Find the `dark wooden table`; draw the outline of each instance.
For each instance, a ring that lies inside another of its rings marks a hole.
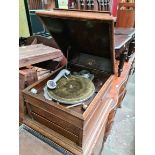
[[[121,50],[121,48],[127,44],[131,39],[131,37],[127,35],[115,35],[115,51],[118,52],[120,52],[117,50]]]
[[[131,55],[134,51],[135,43],[134,44],[135,36],[135,29],[133,28],[115,28],[114,30],[115,38],[114,36],[115,44],[115,57],[117,60],[118,58],[120,62],[118,68],[118,76],[120,76],[122,71],[123,71],[124,62],[129,60],[131,56]]]
[[[127,35],[133,37],[131,36],[135,35],[135,28],[118,28],[118,27],[114,29],[114,34],[117,35]]]
[[[114,29],[115,39],[115,50],[117,55],[119,51],[120,54],[122,52],[122,48],[129,44],[130,42],[134,40],[135,34],[135,29],[133,28],[116,28]]]

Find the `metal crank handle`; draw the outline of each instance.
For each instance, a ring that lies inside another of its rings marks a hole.
[[[47,83],[47,87],[51,89],[52,89],[56,88],[57,84],[56,82],[62,77],[64,76],[67,77],[65,76],[70,74],[70,71],[66,69],[62,69],[64,70],[61,70],[57,76],[52,80],[49,80]]]

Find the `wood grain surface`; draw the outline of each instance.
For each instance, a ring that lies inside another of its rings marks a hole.
[[[36,14],[40,16],[48,16],[46,15],[51,16],[59,17],[63,18],[62,17],[72,18],[76,19],[74,18],[84,19],[101,20],[113,20],[113,17],[108,14],[104,13],[106,14],[102,13],[104,14],[96,12],[87,12],[83,13],[81,10],[81,12],[79,11],[75,11],[59,10],[51,10],[49,11],[37,11]]]
[[[36,44],[27,46],[19,47],[19,68],[30,65],[41,62],[46,61],[51,59],[55,59],[61,57],[62,55],[61,51],[58,49],[53,48],[42,44]]]

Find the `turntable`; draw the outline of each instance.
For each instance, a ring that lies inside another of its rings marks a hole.
[[[54,10],[52,11],[38,11],[37,14],[40,18],[59,46],[61,50],[66,57],[68,61],[67,65],[55,72],[27,88],[23,93],[25,102],[27,109],[27,119],[25,120],[25,124],[46,136],[73,153],[74,154],[88,154],[92,151],[95,140],[99,135],[105,129],[105,125],[113,104],[108,95],[114,78],[115,70],[114,41],[113,39],[114,33],[113,20],[111,16],[105,15],[100,13],[82,12],[76,11]],[[84,111],[83,105],[88,106]],[[66,73],[64,70],[70,71]],[[30,90],[37,90],[33,92]]]
[[[54,89],[47,88],[47,92],[49,96],[50,97],[55,100],[61,103],[68,104],[73,104],[77,103],[82,102],[89,99],[94,93],[95,89],[94,85],[89,79],[79,76],[72,76],[72,75],[67,78],[62,78],[58,81],[57,88],[53,90]]]

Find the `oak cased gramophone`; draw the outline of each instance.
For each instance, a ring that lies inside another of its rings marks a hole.
[[[96,142],[97,138],[104,132],[107,119],[113,105],[113,100],[110,99],[108,95],[115,72],[114,40],[114,32],[113,20],[111,16],[98,13],[85,12],[85,13],[73,11],[63,11],[56,10],[52,11],[38,11],[37,14],[45,25],[48,30],[53,37],[68,60],[68,64],[63,67],[71,72],[67,77],[62,77],[54,91],[46,87],[48,81],[57,77],[60,71],[54,72],[47,77],[35,83],[23,91],[24,99],[27,109],[27,117],[24,122],[27,125],[43,134],[68,150],[75,154],[90,154]],[[62,99],[49,99],[45,97],[45,89],[52,94],[53,92]],[[86,77],[81,76],[81,73],[88,73],[91,75],[89,79]],[[81,96],[86,96],[82,100],[78,100]],[[82,109],[82,105],[87,105],[86,109]],[[62,101],[63,98],[67,98],[69,101]],[[32,90],[36,90],[35,94]],[[86,95],[89,90],[88,96]]]

